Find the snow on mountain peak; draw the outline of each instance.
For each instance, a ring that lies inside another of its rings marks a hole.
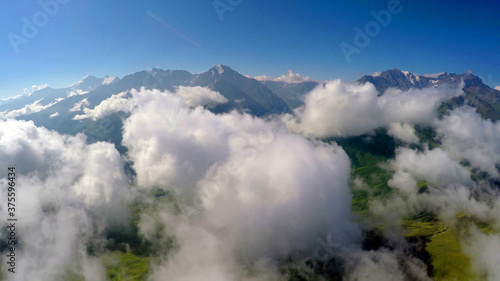
[[[109,85],[116,81],[117,79],[117,77],[113,76],[105,76],[105,78],[103,80],[102,85]]]
[[[224,73],[224,69],[223,69],[222,65],[218,64],[219,65],[215,65],[217,66],[215,67],[219,74],[220,75],[222,75]]]
[[[71,87],[76,87],[84,83],[87,79],[91,77],[90,73],[89,75],[88,73],[87,75],[78,81],[72,84]]]
[[[71,86],[72,89],[75,90],[79,89],[85,91],[91,91],[97,88],[102,85],[108,85],[113,83],[117,81],[118,77],[111,77],[107,75],[103,78],[98,78],[94,76],[90,75],[87,75],[80,80],[72,85]]]
[[[416,81],[420,81],[420,76],[417,74],[412,73],[409,71],[401,71],[406,77],[410,82],[410,83],[415,84]]]
[[[444,72],[439,72],[441,73],[429,74],[424,74],[421,76],[428,78],[437,78],[441,75],[446,73]]]

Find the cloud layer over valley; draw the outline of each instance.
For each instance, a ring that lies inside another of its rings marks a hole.
[[[470,261],[472,273],[490,280],[498,278],[500,220],[496,215],[500,209],[498,182],[500,175],[500,124],[484,119],[467,104],[438,115],[437,108],[445,101],[462,94],[463,86],[402,90],[389,89],[381,95],[371,83],[361,85],[335,80],[317,87],[305,95],[304,104],[291,113],[258,117],[236,110],[216,114],[210,110],[229,101],[221,93],[205,87],[176,87],[174,91],[139,89],[116,94],[91,107],[87,95],[67,109],[78,114],[72,119],[79,122],[103,120],[118,112],[124,112],[121,143],[127,152],[120,154],[113,143],[89,142],[84,134],[64,135],[36,126],[30,121],[0,120],[0,159],[7,165],[16,167],[16,179],[19,226],[18,273],[7,276],[9,280],[63,280],[68,272],[89,280],[108,280],[110,267],[108,252],[121,250],[133,254],[137,244],[151,246],[148,274],[150,280],[288,280],[295,275],[323,281],[338,273],[346,280],[430,280],[428,262],[420,259],[415,243],[405,239],[402,220],[424,213],[432,215],[449,230],[456,231],[459,245]],[[380,133],[390,141],[392,157],[373,156],[365,150]],[[110,229],[126,229],[132,224],[138,236],[136,244],[125,242],[121,244],[110,238]],[[390,190],[383,196],[372,196],[370,180],[377,177],[377,170],[387,174],[386,184]],[[368,197],[367,213],[353,212],[353,203],[360,199],[358,190]],[[370,157],[377,159],[367,177],[357,176],[365,171],[357,166]],[[8,179],[0,174],[1,194],[6,198]],[[361,142],[354,153],[349,141],[360,136]],[[7,203],[4,199],[0,204],[0,212],[6,213]],[[380,237],[373,238],[374,229],[384,229]],[[432,133],[426,139],[422,128]]]

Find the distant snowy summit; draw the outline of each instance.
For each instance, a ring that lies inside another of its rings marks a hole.
[[[458,86],[463,82],[462,88],[464,91],[464,95],[446,102],[445,107],[453,108],[464,104],[468,104],[474,106],[484,119],[500,120],[500,91],[491,87],[483,82],[479,77],[469,73],[459,74],[444,72],[439,73],[418,75],[407,71],[402,71],[395,67],[394,69],[363,76],[358,82],[362,84],[367,83],[373,84],[381,96],[388,88],[396,88],[402,90],[430,88],[433,87],[440,87],[444,85]]]
[[[119,78],[112,76],[110,76],[106,75],[106,76],[102,78],[98,78],[94,76],[90,75],[86,75],[85,77],[71,85],[71,88],[74,90],[91,91],[103,85],[109,85],[114,83],[118,81],[120,79]]]
[[[411,88],[415,88],[419,89],[431,87],[438,87],[445,84],[455,85],[464,80],[465,88],[474,87],[486,88],[491,89],[488,85],[484,84],[482,80],[478,77],[469,73],[463,74],[459,74],[443,72],[434,74],[426,74],[420,75],[394,68],[394,69],[363,76],[358,82],[363,83],[370,82],[376,87],[379,92],[383,92],[387,89],[391,87],[397,88],[403,90],[407,90]]]

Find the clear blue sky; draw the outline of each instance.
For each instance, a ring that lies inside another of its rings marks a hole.
[[[211,0],[144,0],[140,1],[88,0],[69,0],[67,4],[59,5],[59,11],[26,42],[18,45],[19,53],[15,52],[8,35],[12,33],[22,36],[23,16],[33,23],[33,17],[43,10],[37,1],[30,0],[3,1],[0,14],[0,98],[16,95],[32,85],[48,83],[52,88],[69,85],[87,74],[120,76],[155,67],[167,69],[184,69],[197,74],[217,64],[226,64],[243,74],[277,76],[284,74],[289,69],[318,80],[337,78],[353,81],[365,74],[396,67],[418,73],[452,72],[463,73],[470,69],[475,74],[500,84],[500,1],[419,1],[401,0],[402,12],[392,16],[390,23],[357,54],[351,55],[351,63],[347,62],[339,46],[343,41],[354,46],[354,27],[364,28],[373,18],[370,12],[386,9],[390,1],[268,0],[244,0],[231,11],[224,13],[224,21],[220,20]],[[232,0],[219,0],[226,3]],[[43,16],[37,20],[43,22]]]

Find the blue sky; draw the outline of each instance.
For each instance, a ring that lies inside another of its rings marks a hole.
[[[220,0],[220,2],[238,4],[223,14],[224,20],[220,19],[212,0],[145,0],[141,1],[87,0],[60,0],[59,11],[48,17],[46,24],[40,26],[32,38],[17,44],[17,53],[8,35],[23,36],[23,17],[33,24],[33,17],[44,11],[37,1],[17,0],[3,2],[0,15],[0,98],[21,94],[24,88],[47,83],[52,87],[68,86],[87,74],[122,76],[141,70],[156,67],[166,69],[184,69],[196,74],[218,64],[226,64],[243,74],[254,76],[263,75],[274,77],[285,74],[288,69],[318,80],[337,78],[353,81],[367,74],[396,67],[416,73],[434,73],[443,71],[461,73],[470,70],[492,84],[500,84],[500,1],[400,1],[401,12],[392,16],[388,25],[380,29],[367,46],[352,54],[348,63],[339,45],[344,42],[354,47],[355,26],[363,30],[374,19],[370,12],[388,10],[389,1],[267,0]],[[39,16],[37,21],[43,23],[43,16]],[[57,0],[40,0],[46,2]]]

